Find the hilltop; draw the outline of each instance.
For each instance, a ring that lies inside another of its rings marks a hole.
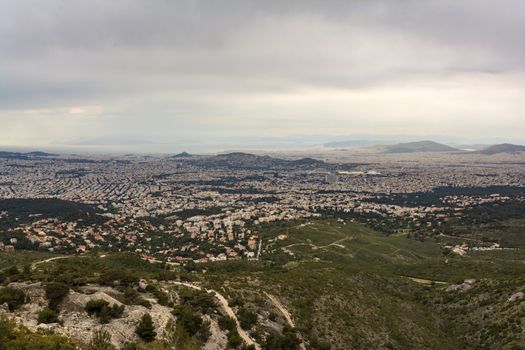
[[[401,143],[394,145],[386,147],[385,152],[388,153],[402,153],[425,152],[453,152],[460,151],[459,149],[442,144],[432,141],[419,141],[417,142]]]
[[[278,169],[301,168],[309,169],[316,168],[324,168],[329,166],[328,164],[322,161],[311,158],[303,158],[295,160],[289,160],[267,156],[264,156],[241,152],[233,152],[229,153],[210,156],[203,156],[187,158],[186,161],[194,165],[206,168],[218,168],[216,167],[232,169]],[[182,156],[180,160],[184,159]]]
[[[193,157],[192,155],[186,152],[182,152],[182,153],[177,154],[170,157],[171,158],[189,158]]]
[[[58,155],[54,154],[39,151],[29,152],[28,153],[18,152],[0,151],[0,158],[11,159],[20,159],[25,160],[33,158],[49,157],[53,157]]]
[[[480,153],[490,155],[501,153],[508,153],[525,152],[525,146],[506,143],[502,144],[497,144],[489,147],[477,152],[478,153]]]

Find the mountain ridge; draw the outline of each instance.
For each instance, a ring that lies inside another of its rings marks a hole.
[[[504,143],[502,144],[498,144],[490,146],[482,150],[475,152],[478,153],[489,155],[497,154],[502,153],[510,153],[525,152],[525,146],[512,144],[508,143]]]
[[[401,143],[389,146],[386,147],[384,153],[403,153],[426,152],[457,152],[461,150],[444,144],[429,140],[424,140],[422,141],[403,143]]]

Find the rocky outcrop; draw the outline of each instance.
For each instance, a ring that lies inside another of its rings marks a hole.
[[[30,301],[21,308],[13,317],[17,322],[26,326],[32,331],[40,330],[51,331],[68,337],[83,347],[88,344],[92,336],[93,330],[100,328],[106,329],[112,336],[112,343],[119,348],[128,342],[136,341],[135,327],[145,313],[149,313],[152,317],[157,333],[162,336],[169,321],[174,319],[170,308],[160,305],[153,299],[148,299],[152,305],[151,309],[136,305],[126,305],[122,317],[112,320],[107,324],[101,325],[97,318],[89,316],[84,310],[85,304],[91,300],[102,299],[111,304],[123,305],[111,295],[119,295],[118,291],[108,287],[90,286],[84,289],[88,294],[72,291],[62,302],[59,307],[60,311],[59,316],[63,324],[54,323],[50,324],[37,324],[38,312],[48,305],[45,296],[45,292],[40,283],[29,284],[21,283],[13,283],[9,286],[26,291]]]

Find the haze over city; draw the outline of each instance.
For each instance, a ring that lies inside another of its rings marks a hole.
[[[3,0],[0,5],[0,145],[5,148],[95,151],[176,152],[184,150],[206,152],[230,149],[267,149],[313,147],[334,141],[363,140],[400,142],[431,139],[447,143],[525,143],[525,20],[525,4],[519,0],[493,1],[219,1],[58,1]]]

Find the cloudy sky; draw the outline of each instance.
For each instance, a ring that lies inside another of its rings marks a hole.
[[[205,145],[247,143],[253,140],[276,142],[281,139],[339,139],[354,135],[400,135],[477,142],[485,140],[525,142],[525,2],[521,0],[456,0],[280,1],[89,0],[1,0],[0,8],[0,145],[32,147],[126,147],[130,149],[171,151]]]

